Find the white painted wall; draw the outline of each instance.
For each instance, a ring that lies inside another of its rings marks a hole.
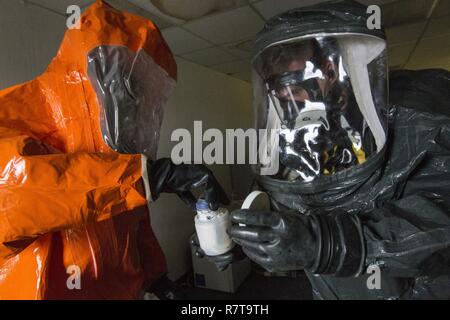
[[[203,131],[209,128],[216,128],[223,131],[227,128],[245,128],[251,126],[251,89],[250,84],[186,61],[179,59],[177,61],[179,73],[178,86],[167,107],[161,134],[159,157],[170,157],[171,149],[177,142],[170,142],[170,138],[173,128],[187,128],[193,137],[193,121],[198,120],[203,120]],[[188,248],[188,240],[195,230],[193,222],[194,214],[175,195],[164,195],[155,203],[151,204],[153,227],[168,259],[170,275],[171,279],[178,279],[190,266],[190,256]],[[213,171],[229,195],[232,194],[232,166],[226,165],[213,165]],[[233,184],[250,186],[250,173],[240,168],[239,175],[234,174]],[[241,188],[235,188],[238,192]],[[241,194],[236,198],[242,198]]]
[[[203,120],[204,128],[216,128],[220,129],[240,127],[245,128],[251,126],[251,93],[250,84],[186,61],[178,60],[179,78],[177,88],[166,109],[165,118],[161,135],[159,157],[170,156],[171,147],[176,143],[170,143],[170,136],[173,128],[182,128],[193,129],[193,120]],[[0,89],[24,82],[32,79],[44,71],[57,50],[65,30],[65,18],[42,8],[24,4],[16,0],[0,0]],[[190,265],[188,238],[194,231],[193,219],[194,215],[176,196],[164,195],[156,203],[151,204],[153,227],[166,255],[169,266],[169,276],[173,279],[177,279],[187,271]],[[237,167],[233,173],[233,183],[241,197],[242,191],[251,183],[247,168]],[[231,180],[232,174],[230,166],[222,166],[216,165],[213,170],[230,195],[232,186]]]

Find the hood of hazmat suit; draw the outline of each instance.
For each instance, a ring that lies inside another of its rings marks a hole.
[[[66,32],[58,53],[45,72],[34,80],[0,91],[0,299],[135,299],[140,297],[143,290],[167,271],[165,258],[150,225],[146,187],[146,158],[155,158],[164,105],[174,87],[176,79],[176,64],[172,54],[156,26],[150,21],[138,16],[118,11],[102,1],[97,1],[82,14],[80,23]]]
[[[289,11],[271,19],[257,36],[252,64],[256,122],[257,129],[274,129],[278,138],[260,142],[259,148],[279,161],[279,172],[269,175],[262,174],[262,165],[255,166],[259,187],[270,195],[273,209],[277,211],[295,210],[301,215],[333,216],[344,212],[353,217],[359,227],[340,225],[340,235],[322,233],[329,245],[339,246],[345,260],[333,261],[334,256],[323,256],[334,249],[321,247],[322,263],[331,267],[306,272],[311,282],[315,299],[399,299],[450,298],[450,73],[444,70],[398,71],[391,74],[388,87],[385,34],[383,29],[369,29],[367,8],[356,1],[333,1]]]

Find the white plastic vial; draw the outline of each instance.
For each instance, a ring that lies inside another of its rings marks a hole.
[[[231,226],[231,218],[227,208],[220,208],[216,211],[209,209],[209,205],[205,200],[199,199],[196,205],[197,213],[195,217],[195,226],[201,249],[205,252],[206,255],[215,256],[226,253],[233,248],[234,243],[226,232]]]

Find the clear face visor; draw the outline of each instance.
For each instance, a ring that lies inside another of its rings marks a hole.
[[[259,146],[265,148],[266,153],[272,155],[276,154],[279,160],[279,170],[275,177],[285,180],[311,181],[321,176],[329,176],[340,171],[365,163],[368,159],[382,150],[386,142],[387,128],[387,87],[386,44],[384,40],[370,36],[358,35],[342,35],[330,37],[316,37],[276,44],[267,48],[255,58],[253,74],[254,101],[256,109],[256,129],[276,130],[278,141],[260,141]],[[261,166],[255,166],[257,173],[261,174]]]
[[[121,46],[101,46],[92,50],[88,56],[89,78],[94,88],[101,106],[100,118],[103,141],[111,148],[119,153],[130,154],[143,154],[152,159],[156,158],[158,143],[165,105],[176,84],[175,80],[142,49],[137,52],[133,52],[129,48]]]

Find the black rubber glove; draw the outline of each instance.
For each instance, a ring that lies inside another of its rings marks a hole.
[[[204,253],[199,244],[197,235],[196,234],[192,241],[192,245],[194,249],[196,256],[201,258],[205,257],[209,261],[214,264],[215,264],[219,271],[225,271],[231,263],[243,260],[246,256],[242,250],[240,246],[236,245],[228,252],[221,255],[213,256],[209,256]]]
[[[336,276],[351,276],[359,274],[362,270],[365,256],[365,248],[359,219],[355,216],[341,212],[330,215],[304,215],[295,211],[281,212],[246,210],[232,211],[232,222],[246,225],[244,226],[233,225],[230,231],[230,235],[234,241],[240,245],[249,258],[270,272],[279,271],[287,271],[305,269],[318,274],[332,274]]]
[[[277,213],[279,212],[261,212],[250,210],[237,210],[232,213],[232,222],[246,225],[245,227],[235,225],[231,228],[230,235],[235,242],[242,246],[243,250],[249,258],[271,272],[276,271],[285,271],[296,270],[312,266],[317,256],[318,248],[318,243],[316,233],[310,219],[305,219],[297,213],[289,212]]]
[[[158,199],[161,193],[175,193],[195,211],[195,207],[196,199],[190,190],[199,187],[204,187],[204,192],[205,200],[209,203],[211,210],[217,210],[220,204],[226,205],[229,204],[229,200],[225,192],[211,171],[203,165],[195,164],[185,164],[175,165],[170,158],[163,158],[156,161],[148,161],[149,182],[152,196],[154,201]]]

